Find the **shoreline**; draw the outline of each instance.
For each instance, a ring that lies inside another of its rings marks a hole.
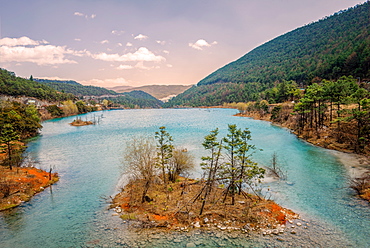
[[[271,123],[271,124],[288,130],[298,138],[312,145],[325,149],[339,160],[345,167],[351,179],[354,179],[360,177],[365,173],[370,171],[370,157],[366,155],[361,154],[357,154],[353,152],[347,151],[343,151],[335,149],[331,149],[326,147],[320,146],[320,144],[309,142],[311,141],[298,136],[293,130],[285,126],[280,123],[274,122],[266,118],[258,117],[254,115],[248,115],[239,113],[234,116],[251,118],[255,120],[265,121]]]
[[[28,201],[32,199],[32,197],[38,193],[44,191],[48,187],[55,183],[59,180],[57,173],[50,173],[40,169],[33,167],[16,167],[11,170],[7,168],[0,168],[0,171],[3,175],[2,181],[0,184],[1,189],[2,187],[0,202],[0,212],[6,210],[11,209],[17,207],[23,203]]]

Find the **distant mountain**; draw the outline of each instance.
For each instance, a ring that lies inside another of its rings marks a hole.
[[[136,87],[124,86],[120,86],[109,88],[110,89],[120,93],[125,92],[129,92],[133,90],[140,90],[148,93],[149,94],[162,101],[167,101],[169,98],[174,97],[179,94],[183,92],[191,87],[191,85],[147,85],[145,86]]]
[[[113,95],[117,95],[117,93],[111,90],[109,90],[105,88],[94,86],[85,86],[78,83],[74,81],[69,81],[51,80],[39,79],[35,79],[35,81],[36,81],[51,87],[61,92],[67,93],[71,93],[77,96],[92,96]]]
[[[33,97],[37,98],[41,100],[54,101],[60,101],[69,99],[73,99],[76,97],[72,94],[62,93],[47,85],[42,84],[32,80],[26,79],[16,76],[14,72],[11,72],[0,68],[0,95],[7,95],[16,97],[23,96],[29,97]]]
[[[120,93],[115,96],[112,96],[108,97],[104,96],[104,98],[113,102],[119,104],[126,106],[130,108],[138,108],[136,107],[145,108],[160,108],[163,104],[163,102],[154,97],[147,93],[146,92],[134,90],[135,91]]]
[[[302,86],[309,85],[315,78],[328,79],[336,79],[344,75],[351,75],[357,78],[370,79],[370,2],[368,1],[363,4],[338,13],[292,31],[276,38],[256,48],[237,60],[219,69],[203,79],[195,86],[169,101],[165,106],[191,105],[189,106],[214,105],[222,100],[227,101],[245,101],[258,99],[260,92],[267,89],[284,80],[293,80]],[[217,91],[222,89],[222,93]]]
[[[57,80],[41,79],[35,78],[34,81],[38,81],[37,82],[46,84],[49,83],[61,83],[75,85],[81,85],[81,84],[75,81],[71,80]]]
[[[43,84],[47,85],[61,92],[70,93],[75,95],[79,97],[88,97],[103,98],[124,106],[130,108],[156,108],[161,107],[163,103],[151,95],[143,91],[131,90],[131,92],[119,93],[105,88],[94,86],[85,86],[73,81],[46,80],[38,79],[36,80],[39,81]]]

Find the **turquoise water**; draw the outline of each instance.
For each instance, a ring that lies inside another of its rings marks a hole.
[[[92,113],[80,116],[89,120],[95,115],[104,115],[100,124],[80,127],[75,127],[68,125],[75,117],[52,120],[44,123],[41,136],[29,144],[28,152],[39,162],[37,166],[47,170],[51,167],[60,174],[60,181],[52,187],[37,195],[30,201],[13,210],[0,213],[0,247],[105,247],[128,246],[123,240],[129,236],[137,236],[116,216],[112,216],[112,212],[107,210],[109,205],[106,199],[115,194],[121,185],[122,157],[126,142],[136,135],[153,136],[160,126],[166,126],[167,131],[173,136],[175,145],[185,147],[195,156],[198,163],[204,153],[201,145],[204,136],[217,127],[221,130],[221,136],[226,133],[227,124],[236,124],[241,128],[248,127],[252,133],[252,143],[263,150],[253,154],[255,160],[262,165],[269,164],[272,154],[276,152],[283,168],[287,173],[289,183],[275,181],[264,184],[264,194],[284,206],[292,209],[319,226],[315,234],[314,227],[308,235],[299,238],[299,244],[289,243],[294,246],[333,246],[344,247],[351,243],[353,247],[366,247],[370,241],[370,209],[367,203],[356,198],[348,187],[348,175],[344,166],[327,150],[313,146],[298,139],[287,130],[274,126],[267,122],[232,116],[237,111],[228,109],[156,109],[152,110],[121,110]],[[232,243],[236,246],[288,246],[288,243],[274,243],[276,239],[265,239],[252,238]],[[173,246],[184,246],[192,237],[186,236],[185,243],[175,243],[170,240],[156,245],[152,239],[152,247]],[[199,168],[193,172],[193,177],[201,177]],[[215,242],[204,246],[218,246]],[[335,243],[336,238],[341,243]]]

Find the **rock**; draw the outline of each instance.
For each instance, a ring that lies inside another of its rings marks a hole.
[[[296,234],[296,231],[293,230],[289,233],[293,234]]]
[[[119,214],[117,213],[113,213],[112,216],[119,216]]]
[[[181,243],[183,241],[179,239],[174,239],[173,242],[176,243]]]
[[[209,221],[209,220],[206,216],[204,219],[204,223],[210,222]]]
[[[186,246],[186,248],[192,248],[196,247],[195,243],[189,242],[191,243],[187,243]]]
[[[301,226],[303,224],[299,222],[296,223],[297,226]]]
[[[201,226],[199,222],[195,222],[197,223],[194,223],[194,227],[196,228],[200,228]]]

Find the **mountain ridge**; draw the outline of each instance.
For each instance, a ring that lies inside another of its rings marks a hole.
[[[283,81],[293,80],[302,88],[311,84],[313,80],[329,79],[329,80],[351,75],[365,81],[370,78],[370,2],[368,1],[360,5],[341,11],[312,23],[295,29],[277,37],[255,48],[238,59],[220,68],[201,80],[196,85],[169,101],[165,106],[169,107],[180,106],[207,106],[218,105],[224,102],[260,100],[260,93],[275,86]],[[224,91],[219,92],[220,88]]]

